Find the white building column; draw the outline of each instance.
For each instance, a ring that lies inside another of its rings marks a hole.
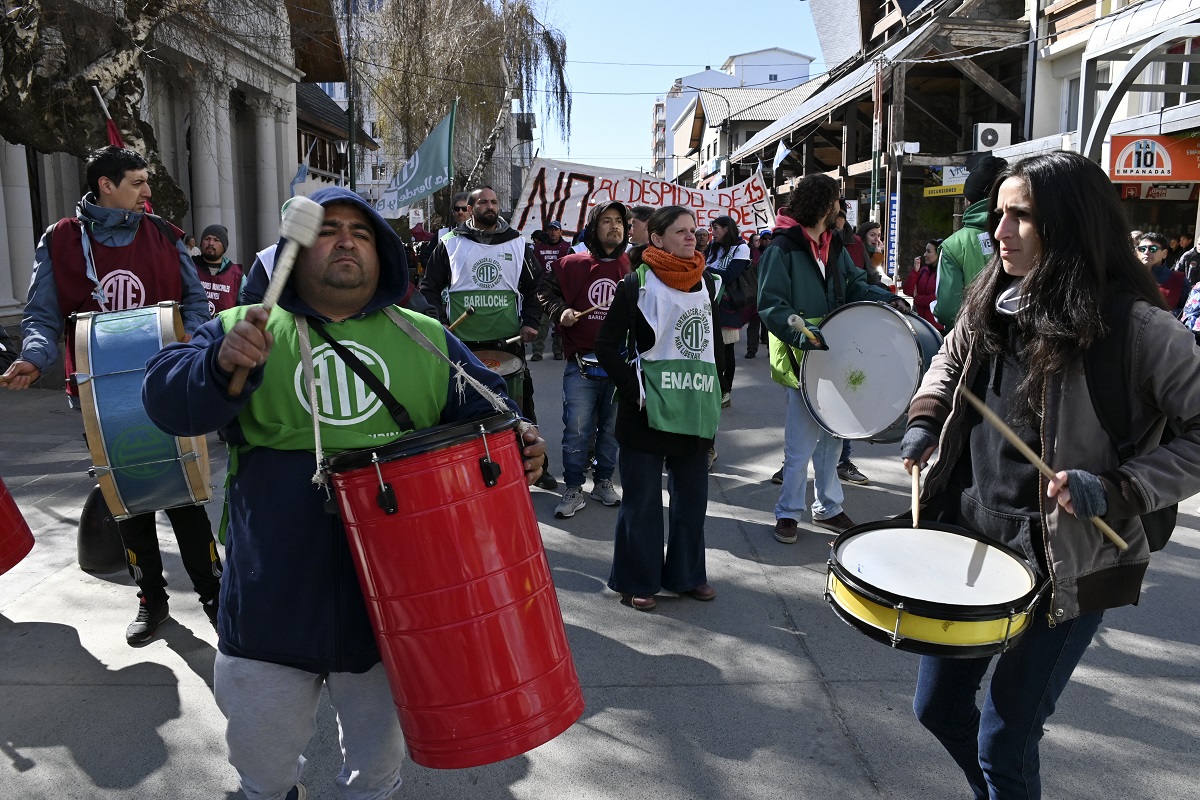
[[[227,75],[218,73],[214,85],[216,94],[214,108],[216,119],[216,133],[217,173],[221,210],[220,222],[227,228],[229,235],[227,254],[232,260],[237,261],[237,242],[239,235],[236,208],[235,178],[232,151],[233,121],[230,108],[230,92],[236,85],[236,81]]]
[[[277,161],[276,100],[268,95],[252,99],[250,104],[255,116],[256,175],[257,181],[257,240],[264,248],[268,242],[275,241],[278,237],[280,213],[279,178]]]
[[[295,111],[295,84],[290,84],[285,91],[287,96],[277,104],[276,113],[277,143],[277,163],[280,197],[285,199],[291,196],[291,182],[295,176],[303,154],[297,154],[297,135]]]
[[[218,155],[217,150],[217,125],[213,110],[214,106],[213,99],[214,85],[210,83],[198,84],[193,87],[191,102],[191,134],[190,171],[192,178],[192,228],[198,244],[203,228],[222,221]]]
[[[35,248],[35,236],[30,205],[31,200],[25,147],[4,142],[0,148],[0,217],[5,223],[0,230],[0,314],[23,307],[31,277]]]

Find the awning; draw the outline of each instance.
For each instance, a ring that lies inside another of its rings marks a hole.
[[[816,88],[815,92],[794,111],[762,130],[748,142],[732,154],[731,161],[738,162],[753,155],[758,151],[793,132],[820,119],[831,108],[837,107],[871,89],[874,83],[876,66],[873,60],[864,59],[863,63],[840,78],[828,82]],[[936,21],[931,20],[924,23],[913,31],[870,57],[881,57],[888,61],[894,61],[910,55],[908,51]]]

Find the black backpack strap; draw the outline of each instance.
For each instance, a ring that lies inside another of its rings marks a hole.
[[[1116,448],[1121,464],[1136,454],[1136,443],[1133,439],[1131,427],[1133,396],[1130,380],[1131,359],[1128,350],[1129,327],[1135,295],[1123,293],[1113,296],[1104,306],[1104,318],[1109,329],[1106,335],[1094,344],[1085,354],[1084,363],[1086,380],[1091,401],[1101,424]]]
[[[408,412],[404,407],[365,364],[347,348],[330,335],[320,320],[312,316],[306,316],[307,322],[331,347],[338,356],[380,399],[402,431],[414,430],[415,426]]]

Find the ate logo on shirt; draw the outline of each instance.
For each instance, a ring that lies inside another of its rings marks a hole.
[[[588,301],[590,305],[598,307],[596,311],[606,311],[611,304],[615,296],[617,286],[616,282],[608,278],[603,278],[598,280],[589,287],[588,292]]]
[[[316,399],[320,421],[331,425],[346,426],[364,422],[382,407],[382,402],[370,389],[336,354],[327,342],[314,349],[312,353]],[[343,345],[369,367],[379,376],[382,383],[390,390],[390,377],[387,366],[377,353],[354,341],[342,341]],[[305,388],[305,379],[302,365],[298,363],[294,377],[294,386],[297,398],[307,413],[312,413]]]
[[[500,265],[496,260],[488,258],[478,261],[472,268],[472,274],[474,281],[479,287],[487,289],[493,288],[500,282],[501,276],[501,269]]]
[[[100,284],[100,288],[106,299],[107,310],[116,311],[134,309],[143,307],[146,295],[144,286],[138,276],[127,270],[115,270],[104,276]]]
[[[699,309],[691,309],[682,314],[675,326],[675,346],[684,357],[690,359],[700,359],[707,348],[711,329],[710,320],[710,313]]]

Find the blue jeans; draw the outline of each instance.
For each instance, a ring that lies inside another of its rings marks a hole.
[[[608,380],[592,380],[584,377],[575,361],[571,360],[565,366],[563,377],[563,415],[564,431],[562,441],[564,480],[567,487],[583,485],[587,462],[589,438],[594,430],[596,437],[595,452],[597,463],[593,476],[596,481],[611,479],[616,469],[618,446],[614,433],[617,409],[614,384]]]
[[[920,722],[938,738],[965,774],[976,800],[1036,800],[1041,797],[1039,746],[1044,722],[1049,718],[1072,673],[1101,623],[1103,612],[1092,613],[1050,627],[1045,613],[1050,604],[1043,602],[1035,612],[1029,627],[1014,647],[1000,656],[985,696],[982,715],[975,699],[992,658],[956,659],[922,656],[913,707]]]
[[[623,496],[616,523],[614,555],[608,586],[616,592],[641,596],[652,596],[662,588],[681,593],[693,589],[706,582],[704,531],[708,494],[708,453],[703,451],[684,457],[647,453],[623,445],[619,454]],[[663,551],[662,474],[664,463],[668,473],[667,487],[670,499],[669,524],[665,560]]]
[[[800,389],[785,388],[787,403],[785,418],[783,483],[775,510],[775,518],[801,520],[805,504],[808,462],[813,464],[815,497],[811,510],[813,519],[828,519],[841,514],[844,495],[836,470],[842,447],[841,440],[820,428],[805,405]]]

